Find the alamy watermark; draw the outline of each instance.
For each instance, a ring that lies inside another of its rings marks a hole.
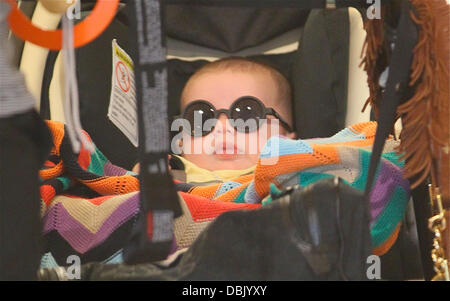
[[[66,15],[69,20],[80,20],[81,18],[81,0],[76,0],[74,4],[67,8]],[[69,4],[73,1],[71,0],[66,0],[66,3]]]
[[[367,279],[372,280],[380,280],[381,278],[381,261],[379,256],[375,255],[371,255],[367,258],[366,262],[369,266],[367,267],[366,274]]]
[[[366,14],[367,18],[371,20],[376,19],[381,19],[381,0],[366,0],[367,2],[365,3],[369,4],[373,4],[367,9]]]
[[[69,280],[80,280],[81,278],[81,261],[79,256],[75,255],[70,255],[69,257],[68,255],[66,262],[68,265],[65,271],[65,277]]]

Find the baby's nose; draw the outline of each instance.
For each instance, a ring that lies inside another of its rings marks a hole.
[[[226,114],[223,113],[218,116],[218,120],[216,126],[214,130],[217,134],[222,133],[233,133],[234,131],[234,129],[230,121],[226,115]]]

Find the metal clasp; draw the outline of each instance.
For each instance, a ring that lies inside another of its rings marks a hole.
[[[445,251],[442,245],[442,233],[440,233],[446,229],[445,211],[442,204],[442,198],[438,187],[433,187],[433,185],[429,184],[429,192],[432,211],[432,217],[429,218],[428,222],[428,226],[430,230],[434,233],[433,244],[433,248],[431,252],[431,257],[434,264],[434,269],[436,273],[432,280],[434,281],[441,280],[450,281],[449,269],[449,265],[448,261],[445,256]]]

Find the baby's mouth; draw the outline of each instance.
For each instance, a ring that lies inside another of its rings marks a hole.
[[[234,158],[237,154],[238,156],[238,148],[237,146],[233,144],[224,143],[216,146],[214,153],[214,155],[225,159],[229,159]]]

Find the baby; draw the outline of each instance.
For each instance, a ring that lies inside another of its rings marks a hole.
[[[172,125],[172,130],[184,129],[175,136],[172,144],[173,151],[181,155],[171,157],[182,161],[188,180],[202,179],[206,180],[211,177],[201,177],[212,172],[218,180],[226,180],[250,172],[254,169],[262,148],[270,137],[274,135],[280,135],[294,139],[291,100],[291,90],[288,82],[282,74],[270,66],[243,58],[231,57],[209,63],[197,70],[189,79],[182,92],[180,104],[181,114]]]

